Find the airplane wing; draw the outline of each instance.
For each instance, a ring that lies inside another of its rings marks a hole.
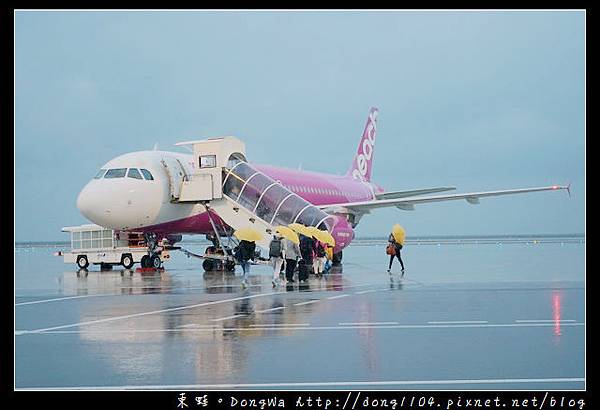
[[[434,193],[452,190],[456,190],[456,187],[436,187],[434,188],[430,188],[413,190],[397,191],[391,191],[379,193],[375,193],[376,198],[379,200],[386,199],[390,199],[401,198],[419,195]]]
[[[404,210],[413,210],[416,204],[464,199],[471,204],[479,204],[479,198],[485,197],[506,195],[540,191],[557,190],[565,189],[570,192],[570,186],[564,186],[555,185],[551,186],[505,190],[476,192],[457,194],[437,195],[433,196],[417,197],[414,196],[396,199],[385,199],[346,203],[323,205],[318,207],[329,213],[346,213],[351,212],[361,214],[367,213],[374,209],[394,206]]]

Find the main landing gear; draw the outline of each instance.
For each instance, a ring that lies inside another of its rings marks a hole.
[[[158,254],[155,254],[151,255],[147,255],[143,256],[140,263],[142,268],[149,268],[160,269],[162,265],[162,262]]]

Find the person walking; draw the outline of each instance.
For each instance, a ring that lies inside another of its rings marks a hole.
[[[279,276],[280,274],[282,265],[284,261],[285,255],[285,251],[284,251],[282,238],[279,234],[274,234],[269,246],[269,256],[274,269],[272,283],[274,289],[280,282]]]
[[[299,245],[288,239],[284,239],[285,273],[286,279],[288,283],[294,283],[293,277],[297,262],[300,255],[300,250]]]
[[[314,256],[313,269],[316,276],[318,277],[322,275],[325,267],[326,258],[326,254],[325,245],[316,238],[313,237],[314,250],[313,252]]]
[[[255,241],[241,240],[239,244],[235,255],[242,267],[243,273],[242,287],[245,288],[248,286],[248,278],[250,271],[250,259],[254,260],[256,246]]]
[[[307,281],[311,270],[313,270],[313,240],[310,236],[301,235],[300,240],[300,251],[302,259],[301,262],[301,266],[299,266],[299,271],[298,278],[300,282],[304,281],[305,282]]]
[[[402,277],[404,274],[404,265],[401,256],[400,252],[403,247],[402,243],[397,242],[393,235],[394,234],[389,234],[388,245],[386,249],[386,253],[390,254],[389,266],[387,272],[391,274],[391,267],[395,256],[399,261],[401,267]]]

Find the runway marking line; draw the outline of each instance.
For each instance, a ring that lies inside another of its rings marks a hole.
[[[295,323],[291,324],[251,324],[250,327],[281,327],[300,326],[310,326],[310,324],[308,323]]]
[[[566,322],[576,322],[576,320],[566,319],[561,319],[557,320],[551,319],[543,319],[539,320],[515,320],[515,322],[520,323],[554,323],[561,322],[559,323]]]
[[[285,308],[285,306],[278,306],[280,307],[276,307],[268,309],[263,310],[255,311],[255,313],[262,313],[274,311],[279,310],[281,310]]]
[[[74,299],[98,297],[125,296],[141,296],[145,294],[136,294],[132,295],[120,293],[107,293],[103,294],[94,294],[60,297],[34,301],[15,303],[15,306],[19,306],[54,302]],[[160,289],[168,289],[172,291],[203,289],[208,289],[226,287],[240,287],[233,285],[226,285],[222,286],[212,286],[208,287],[202,286],[190,286],[188,287],[164,286]],[[119,290],[132,290],[155,289],[155,287],[149,285],[147,286],[123,286],[116,288]],[[248,287],[255,287],[261,285],[251,285]],[[25,296],[17,296],[20,297],[27,297]]]
[[[235,318],[247,316],[246,314],[237,314],[233,315],[225,317],[215,319],[211,319],[209,320],[214,322],[227,320]]]
[[[341,322],[337,324],[340,326],[356,325],[354,326],[365,326],[374,325],[372,326],[379,325],[397,325],[400,323],[398,322]]]
[[[423,324],[407,325],[366,325],[322,326],[288,326],[284,329],[297,330],[337,330],[360,329],[426,329],[449,328],[508,328],[521,327],[525,328],[532,327],[553,327],[554,323],[529,323],[517,324],[513,323],[511,324],[475,324],[453,325],[427,325]],[[110,330],[89,330],[85,333],[92,334],[136,333],[184,332],[194,332],[215,331],[215,328],[203,327],[194,328],[191,327],[187,328],[157,329],[138,329]],[[83,330],[53,330],[51,331],[38,332],[24,331],[15,331],[15,335],[30,334],[78,334],[83,333]],[[224,327],[218,329],[225,331],[272,330],[281,330],[282,326],[270,327],[266,326],[248,327]],[[584,326],[586,323],[566,323],[562,325],[566,327]],[[219,319],[223,320],[241,316],[240,315]]]
[[[109,296],[121,296],[121,294],[93,294],[91,295],[85,295],[71,296],[59,298],[55,298],[25,302],[15,303],[15,306],[31,305],[33,304],[48,303],[57,301],[61,301],[73,299],[88,298],[94,297]]]
[[[54,298],[24,302],[15,303],[15,306],[20,306],[55,302],[67,300],[86,298],[99,297],[122,296],[132,296],[130,295],[125,295],[121,293],[107,293],[105,294],[100,294],[80,295]],[[206,287],[202,286],[177,287],[173,286],[169,286],[161,287],[161,289],[180,290],[208,289],[225,288],[238,288],[240,285],[220,285],[216,286],[210,286]],[[151,286],[123,286],[118,288],[121,290],[126,289],[132,289],[137,290],[154,288]],[[360,287],[369,286],[372,284],[361,284],[357,285],[345,286],[346,289]],[[250,285],[247,287],[262,287],[261,283],[256,285]],[[327,291],[327,289],[318,289],[321,291]],[[22,298],[26,296],[18,296]]]
[[[490,322],[486,321],[429,321],[426,323],[431,324],[486,324]]]
[[[322,299],[314,299],[316,300],[311,300],[303,302],[295,303],[294,306],[299,306],[306,305],[319,302]]]
[[[380,291],[380,289],[371,289],[373,290],[368,290],[355,292],[355,294],[363,294],[375,292]]]
[[[29,333],[39,333],[48,331],[93,324],[102,323],[144,316],[161,313],[177,311],[189,309],[230,302],[267,296],[271,296],[277,294],[281,294],[286,292],[271,292],[259,294],[239,297],[236,298],[225,299],[197,304],[145,312],[127,315],[118,316],[94,320],[45,328],[32,330],[23,330],[18,334]]]
[[[378,386],[401,385],[452,385],[465,384],[469,385],[486,384],[520,384],[543,383],[563,383],[586,382],[584,377],[567,377],[563,378],[526,378],[481,379],[459,379],[437,380],[404,380],[360,381],[340,381],[328,382],[326,381],[298,382],[254,383],[247,383],[180,385],[154,385],[104,386],[89,386],[58,388],[16,388],[15,390],[103,390],[153,390],[157,389],[168,390],[198,390],[217,389],[248,388],[286,387],[341,386]]]
[[[343,295],[339,295],[325,298],[328,300],[332,300],[346,297],[351,296],[348,294],[341,294]]]

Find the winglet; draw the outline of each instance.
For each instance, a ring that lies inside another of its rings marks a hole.
[[[571,197],[570,186],[571,188],[571,183],[570,183],[566,186],[555,185],[551,186],[551,189],[556,190],[560,189],[564,189],[567,190],[569,197]]]

